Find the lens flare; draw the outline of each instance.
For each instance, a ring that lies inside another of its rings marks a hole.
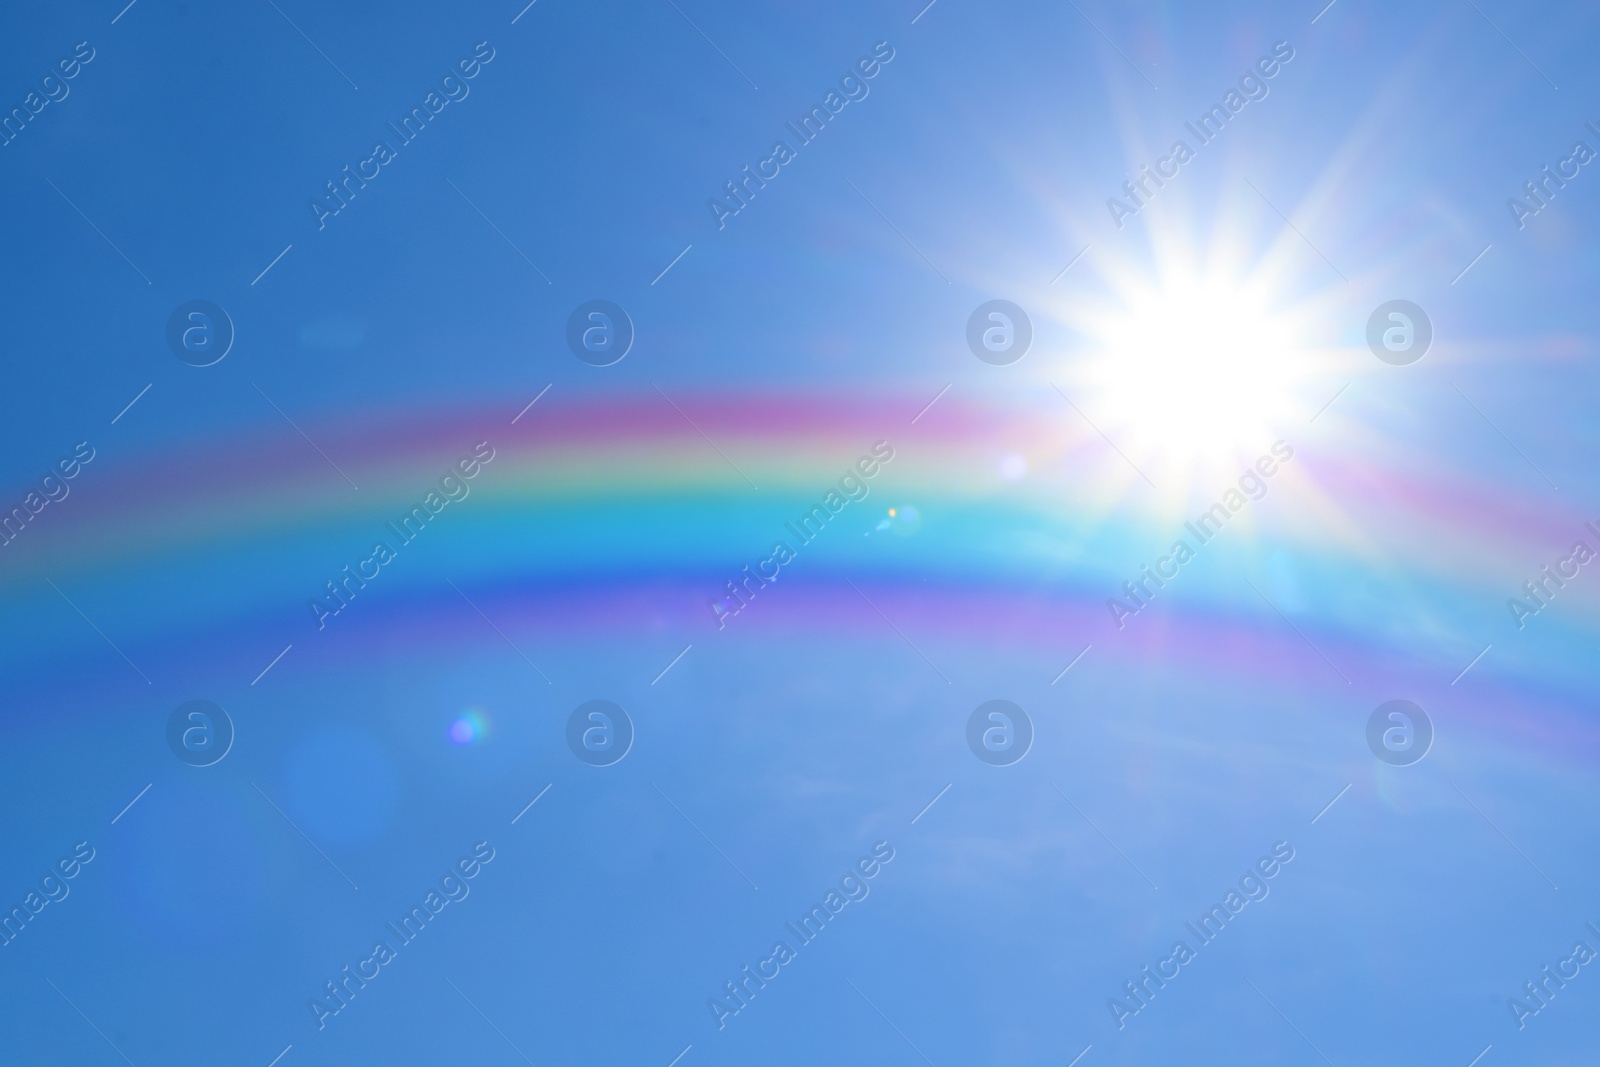
[[[465,746],[473,744],[483,739],[489,728],[489,721],[486,713],[478,709],[468,709],[456,717],[451,723],[448,729],[450,740],[457,745]]]
[[[899,537],[912,536],[921,526],[921,517],[919,511],[913,506],[901,506],[887,508],[886,517],[879,520],[868,534],[873,533],[892,532]]]

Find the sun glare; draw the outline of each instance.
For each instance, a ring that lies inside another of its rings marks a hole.
[[[1203,473],[1222,474],[1256,459],[1278,435],[1278,429],[1302,413],[1303,401],[1298,394],[1309,367],[1303,341],[1289,316],[1275,310],[1261,284],[1220,277],[1168,274],[1155,286],[1125,287],[1109,307],[1102,303],[1080,327],[1089,337],[1089,349],[1073,361],[1083,406],[1101,431],[1150,476],[1189,481]]]

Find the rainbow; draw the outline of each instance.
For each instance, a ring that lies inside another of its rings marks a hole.
[[[1195,485],[1181,492],[1152,489],[1089,427],[1048,408],[1018,410],[948,398],[912,423],[920,403],[903,397],[703,396],[670,405],[657,396],[603,404],[551,395],[519,417],[497,405],[306,424],[325,457],[279,427],[158,453],[122,453],[110,439],[71,493],[5,549],[0,587],[37,624],[12,636],[13,664],[58,669],[96,669],[111,652],[61,600],[67,598],[132,660],[167,677],[231,668],[244,680],[287,644],[305,667],[347,665],[352,645],[394,660],[484,641],[483,615],[517,643],[566,646],[586,640],[637,641],[662,662],[683,645],[857,633],[898,643],[894,625],[934,662],[964,663],[974,644],[1032,649],[1042,685],[1084,647],[1123,670],[1248,676],[1254,690],[1301,689],[1354,705],[1412,692],[1451,701],[1489,729],[1513,729],[1592,748],[1578,663],[1596,647],[1595,627],[1570,591],[1520,628],[1506,605],[1527,579],[1589,534],[1585,521],[1533,485],[1517,500],[1431,469],[1401,467],[1303,433],[1266,495],[1226,528],[1140,614],[1119,624],[1107,606],[1227,485]],[[894,450],[866,494],[809,542],[794,541],[790,528],[875,441]],[[403,548],[390,525],[482,442],[495,454],[467,484],[468,493]],[[797,556],[736,618],[719,620],[712,607],[730,578],[785,539]],[[349,598],[349,610],[319,623],[309,604],[384,537],[398,556]],[[1027,476],[1011,481],[998,474],[1005,453],[1026,457]],[[1549,544],[1545,558],[1528,558],[1528,544]],[[886,521],[891,507],[920,521]],[[1571,583],[1600,582],[1584,568]]]

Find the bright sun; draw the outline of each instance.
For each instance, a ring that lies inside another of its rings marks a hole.
[[[1156,285],[1124,279],[1111,300],[1080,307],[1074,325],[1090,341],[1087,350],[1072,360],[1077,403],[1100,431],[1152,480],[1183,483],[1211,473],[1223,475],[1264,453],[1286,424],[1305,416],[1299,390],[1310,368],[1302,332],[1288,314],[1275,310],[1263,283],[1168,270]]]

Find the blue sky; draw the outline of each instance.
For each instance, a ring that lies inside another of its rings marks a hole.
[[[13,509],[83,440],[96,456],[3,552],[0,904],[16,907],[81,840],[96,854],[0,953],[1,1060],[18,1063],[669,1062],[1104,1063],[1469,1063],[1563,1063],[1586,1050],[1600,982],[1587,967],[1520,1028],[1507,1001],[1581,939],[1600,951],[1593,694],[1596,595],[1586,568],[1520,631],[1504,603],[1600,516],[1592,465],[1600,169],[1582,161],[1531,218],[1507,206],[1585,142],[1600,152],[1600,13],[1578,4],[1182,4],[1137,0],[736,5],[699,0],[315,6],[98,1],[8,15],[0,106],[39,109],[0,151],[9,215],[0,489]],[[1121,635],[1103,602],[1279,438],[1297,448],[1285,480]],[[724,632],[704,602],[880,437],[904,456]],[[323,633],[306,620],[305,600],[485,437],[503,457]],[[1124,1028],[1106,1003],[1281,841],[1296,858]],[[706,1004],[881,841],[896,858],[723,1029]],[[308,1003],[482,840],[496,858],[323,1029]],[[1362,740],[1373,707],[1405,695],[1431,709],[1437,747],[1412,768],[1380,763]],[[989,767],[965,747],[971,709],[1003,696],[1035,716],[1035,746],[1013,767]],[[598,697],[634,716],[635,746],[613,767],[588,767],[566,749],[566,716]],[[167,717],[192,698],[220,703],[238,730],[223,761],[197,769],[168,750]],[[626,359],[596,368],[568,350],[568,316],[591,299],[621,306],[637,334]],[[1434,339],[1420,363],[1392,368],[1367,350],[1368,316],[1396,298],[1424,308]],[[1025,308],[1034,338],[1023,361],[996,367],[967,348],[968,315],[993,298]],[[220,363],[196,368],[168,348],[169,318],[195,299],[223,308],[235,340]],[[722,226],[707,203],[783,138],[796,155]],[[1186,129],[1277,48],[1278,69],[1210,144]],[[1124,219],[1106,203],[1184,138],[1196,154]],[[875,53],[878,69],[807,145],[788,128]],[[310,205],[383,139],[395,153],[334,216]],[[408,144],[389,127],[435,92],[450,98]]]

